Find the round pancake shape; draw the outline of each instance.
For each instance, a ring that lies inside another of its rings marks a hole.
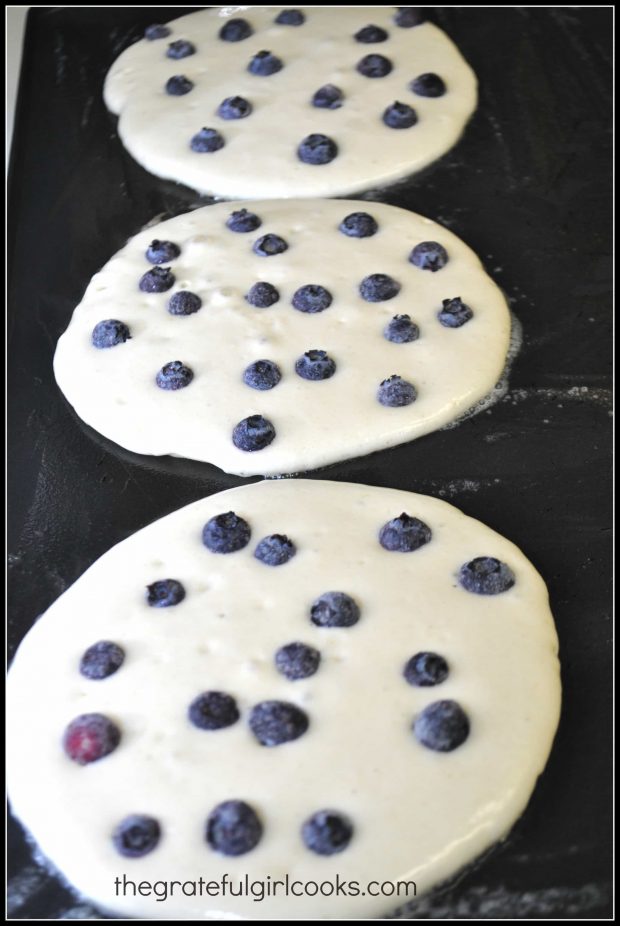
[[[108,108],[119,117],[118,132],[125,147],[141,165],[156,176],[180,182],[201,192],[232,198],[312,197],[349,194],[401,178],[430,164],[455,144],[477,104],[477,78],[454,45],[441,30],[427,21],[410,28],[397,25],[397,7],[305,8],[303,24],[295,26],[275,22],[278,7],[229,7],[196,12],[168,23],[166,37],[138,41],[123,52],[108,71],[103,95]],[[219,35],[232,22],[245,21],[251,33],[239,40],[227,40]],[[381,31],[374,35],[364,31],[369,24]]]
[[[107,552],[38,620],[19,648],[8,678],[8,789],[13,811],[68,882],[104,909],[129,916],[201,917],[382,917],[407,900],[406,893],[388,893],[396,881],[415,881],[418,896],[452,875],[505,835],[522,812],[547,759],[558,722],[560,691],[557,637],[543,580],[515,545],[443,501],[402,491],[315,480],[284,480],[245,485],[198,501],[142,529]],[[257,557],[263,540],[287,537],[295,554],[275,565]],[[295,882],[296,890],[238,896],[247,875],[248,883]],[[165,903],[149,892],[116,894],[116,877],[168,891]],[[329,888],[337,880],[360,886],[356,896]],[[198,878],[221,886],[196,893]],[[169,890],[172,879],[190,886]]]
[[[54,369],[59,387],[84,422],[128,450],[153,455],[171,454],[212,463],[228,472],[242,475],[296,473],[406,442],[454,421],[488,395],[501,377],[510,339],[510,314],[504,297],[469,247],[444,227],[413,213],[384,204],[337,200],[282,200],[218,204],[198,209],[141,231],[94,276],[55,352]]]

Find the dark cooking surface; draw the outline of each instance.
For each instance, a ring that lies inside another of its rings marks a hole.
[[[511,392],[503,401],[459,426],[370,457],[330,467],[311,476],[438,494],[519,544],[547,580],[560,639],[564,690],[563,716],[551,758],[528,809],[508,841],[448,891],[418,901],[418,917],[605,917],[610,915],[611,839],[610,414],[610,184],[611,8],[438,8],[433,17],[459,45],[480,79],[480,105],[460,144],[435,166],[379,198],[440,220],[474,248],[507,296],[525,331],[524,343],[511,374]],[[187,9],[63,8],[30,11],[13,152],[9,227],[10,599],[9,638],[11,653],[36,617],[104,551],[146,524],[198,498],[244,482],[203,463],[137,457],[105,441],[78,421],[55,386],[52,369],[53,348],[90,278],[127,239],[156,214],[183,211],[200,200],[194,193],[151,178],[124,153],[101,98],[102,79],[114,59],[151,21],[167,22]],[[10,915],[19,918],[82,916],[90,910],[54,879],[36,872],[20,827],[11,820],[9,832]]]

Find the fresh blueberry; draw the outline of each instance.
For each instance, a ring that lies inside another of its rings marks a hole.
[[[342,233],[350,237],[359,238],[363,238],[373,236],[378,230],[378,225],[375,219],[367,213],[363,212],[355,212],[346,216],[340,224],[339,229]]]
[[[321,658],[320,652],[313,647],[299,642],[293,642],[278,649],[275,656],[275,663],[277,670],[289,680],[297,680],[306,678],[315,674],[318,669]]]
[[[392,299],[400,292],[401,286],[398,282],[388,275],[379,273],[370,275],[364,278],[359,287],[360,294],[364,300],[375,303]]]
[[[181,250],[179,246],[175,243],[170,241],[162,241],[155,239],[150,244],[145,253],[146,259],[152,264],[159,265],[171,262],[180,256]]]
[[[442,308],[438,314],[438,319],[443,326],[451,328],[459,328],[471,319],[474,314],[470,307],[463,303],[459,296],[454,298],[442,300]]]
[[[385,42],[388,38],[388,33],[382,28],[378,26],[370,24],[362,28],[356,33],[354,37],[357,42],[367,44]]]
[[[430,687],[441,683],[447,678],[449,671],[447,662],[442,656],[431,652],[420,652],[411,657],[404,667],[403,674],[408,684],[418,687]]]
[[[258,76],[270,76],[278,72],[283,68],[283,61],[269,51],[263,50],[256,53],[251,60],[248,66],[247,70],[251,73]]]
[[[414,734],[420,743],[430,749],[441,752],[449,752],[460,746],[468,737],[470,730],[470,723],[466,714],[457,702],[450,700],[442,700],[429,704],[416,718],[413,726]]]
[[[344,96],[342,90],[332,84],[326,84],[318,89],[314,94],[312,100],[312,105],[318,108],[336,109],[341,107]]]
[[[168,303],[168,312],[173,315],[184,316],[193,314],[199,310],[202,305],[202,301],[199,296],[189,291],[179,291],[173,294]]]
[[[81,674],[85,677],[92,680],[100,680],[108,677],[116,672],[124,662],[125,654],[121,647],[110,641],[99,641],[88,648],[84,653],[81,659],[79,669]]]
[[[405,129],[414,126],[418,121],[416,113],[412,106],[396,101],[388,107],[387,107],[383,114],[382,119],[385,125],[391,128],[398,129]]]
[[[424,241],[414,247],[409,256],[409,262],[421,269],[435,272],[442,269],[447,263],[449,258],[447,252],[443,246],[437,242],[433,241]]]
[[[232,553],[242,549],[248,544],[251,536],[251,530],[247,521],[230,511],[213,517],[205,524],[202,534],[203,543],[211,552],[225,554]]]
[[[394,21],[396,25],[402,28],[410,28],[418,26],[424,22],[424,17],[420,8],[408,7],[398,7],[397,13],[394,16]]]
[[[429,542],[432,537],[431,529],[422,520],[404,513],[386,523],[379,532],[379,541],[382,547],[388,551],[405,552],[413,552]]]
[[[315,381],[324,380],[333,376],[336,371],[336,362],[322,350],[309,350],[300,357],[295,364],[295,370],[298,375],[306,380]]]
[[[254,253],[263,257],[279,255],[288,249],[288,244],[284,239],[277,235],[269,233],[261,237],[254,243],[253,248]]]
[[[121,739],[121,733],[118,727],[107,717],[98,713],[90,713],[78,716],[67,726],[63,739],[64,750],[68,757],[80,765],[85,765],[99,760],[113,752],[119,744]]]
[[[222,729],[230,726],[237,722],[240,715],[235,699],[231,696],[225,693],[217,691],[209,691],[200,695],[193,700],[188,709],[188,717],[191,723],[199,729],[211,731]]]
[[[113,844],[120,855],[129,858],[139,858],[149,853],[155,849],[160,839],[161,831],[159,822],[154,818],[143,815],[130,815],[121,821],[114,831],[112,838]]]
[[[399,407],[406,406],[414,402],[417,397],[417,392],[413,384],[406,381],[397,375],[392,375],[380,384],[377,395],[378,401],[383,405],[387,407]]]
[[[174,285],[175,277],[169,268],[155,266],[144,274],[139,281],[139,288],[142,292],[149,293],[159,293],[167,291]]]
[[[277,534],[273,534],[262,539],[257,546],[254,555],[255,557],[266,565],[275,566],[281,565],[286,563],[296,555],[296,549],[295,544],[285,535]]]
[[[351,627],[360,620],[360,609],[354,600],[344,592],[327,592],[320,596],[311,606],[311,622],[318,626],[331,628],[338,627]]]
[[[305,23],[305,16],[300,10],[292,9],[290,10],[282,10],[275,19],[275,23],[282,25],[299,26]]]
[[[392,71],[393,65],[389,59],[379,54],[370,54],[363,57],[357,64],[357,71],[364,76],[371,78],[381,78],[386,76]]]
[[[298,147],[297,152],[298,158],[304,163],[315,165],[322,165],[331,162],[338,155],[338,148],[336,143],[332,139],[325,135],[316,133],[309,135],[302,140]]]
[[[183,586],[179,581],[172,579],[158,580],[147,587],[147,601],[150,607],[163,608],[173,606],[178,604],[185,599],[185,590]]]
[[[168,29],[165,25],[157,24],[147,26],[144,33],[145,38],[150,41],[168,37],[171,33],[169,27]]]
[[[293,296],[292,301],[293,306],[298,310],[305,313],[313,314],[321,312],[328,308],[332,303],[332,295],[327,289],[317,284],[308,284],[297,289]]]
[[[239,18],[235,18],[227,21],[222,27],[219,32],[219,38],[224,41],[233,42],[241,41],[247,38],[253,34],[253,30],[251,26],[246,20]]]
[[[188,41],[184,40],[178,40],[169,44],[168,49],[166,53],[169,58],[177,60],[193,55],[196,50],[194,45]]]
[[[267,419],[260,415],[254,415],[246,418],[239,422],[233,430],[232,439],[234,445],[239,449],[248,452],[253,452],[262,450],[272,443],[276,435],[275,429],[272,423]]]
[[[281,372],[277,364],[269,360],[257,360],[248,366],[243,373],[243,380],[245,384],[251,388],[263,391],[269,390],[275,387],[281,381]]]
[[[441,77],[434,73],[426,73],[419,76],[409,83],[409,88],[416,94],[423,97],[435,98],[440,97],[446,93],[446,86]]]
[[[174,96],[181,96],[190,92],[194,88],[194,83],[184,75],[174,75],[168,79],[165,86],[166,94]]]
[[[226,224],[227,228],[232,231],[241,233],[245,233],[253,231],[260,227],[262,223],[260,217],[244,208],[232,212],[228,218]]]
[[[186,387],[192,382],[194,374],[192,370],[180,361],[176,360],[169,363],[163,366],[156,376],[156,383],[158,387],[164,390],[175,391]]]
[[[208,127],[203,127],[200,131],[193,136],[190,142],[190,146],[193,151],[197,153],[212,153],[217,151],[224,147],[225,143],[224,138],[216,129]]]
[[[221,803],[215,807],[208,817],[206,828],[206,840],[212,849],[224,855],[231,856],[239,856],[252,850],[259,842],[262,836],[263,827],[255,811],[245,802],[238,800],[230,800]]]
[[[127,325],[120,321],[115,319],[109,319],[99,322],[92,331],[91,339],[93,346],[99,349],[103,349],[115,346],[122,343],[131,338],[130,330]]]
[[[221,118],[228,120],[234,120],[244,118],[251,114],[253,108],[251,103],[245,98],[239,96],[235,96],[224,99],[218,108],[217,113]]]
[[[307,848],[319,855],[328,856],[343,851],[348,846],[353,834],[353,827],[350,821],[343,814],[330,810],[323,810],[315,813],[305,821],[302,827],[302,839]]]
[[[402,314],[393,317],[384,329],[383,334],[387,341],[400,344],[411,342],[419,338],[419,327],[413,322],[408,314]]]
[[[272,284],[265,282],[256,282],[250,289],[244,298],[252,305],[259,308],[266,308],[276,303],[280,297],[279,291]]]
[[[473,593],[483,595],[494,595],[502,593],[513,587],[516,580],[513,572],[506,564],[495,558],[483,556],[475,558],[462,566],[459,572],[458,579],[460,585],[466,590]]]
[[[307,731],[309,724],[308,718],[304,711],[295,705],[287,702],[272,700],[260,702],[252,708],[249,719],[249,725],[252,732],[261,745],[269,747],[277,746],[297,739]]]

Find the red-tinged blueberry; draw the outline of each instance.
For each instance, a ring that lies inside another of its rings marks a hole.
[[[224,99],[218,108],[217,115],[226,120],[235,120],[245,118],[251,114],[253,108],[251,103],[246,99],[240,96],[235,96]]]
[[[507,591],[515,585],[515,576],[511,569],[504,563],[493,557],[484,556],[475,558],[462,566],[458,575],[459,583],[466,591],[481,595],[496,595]]]
[[[329,856],[340,852],[347,848],[353,835],[353,826],[349,819],[341,813],[331,810],[322,810],[315,813],[305,821],[302,827],[302,839],[307,848],[318,855]]]
[[[121,739],[121,733],[118,727],[107,717],[98,713],[90,713],[78,716],[67,726],[63,739],[64,750],[68,757],[80,765],[86,765],[99,760],[113,752],[119,744]]]
[[[261,237],[254,243],[253,248],[254,253],[263,257],[274,256],[285,252],[288,248],[288,244],[284,239],[277,235],[269,233]]]
[[[388,34],[382,27],[370,24],[358,30],[354,37],[357,42],[366,44],[379,43],[386,41],[388,38]]]
[[[169,268],[155,266],[144,274],[139,281],[139,288],[142,292],[149,293],[159,293],[167,291],[174,285],[175,277]]]
[[[169,44],[166,54],[170,59],[178,60],[192,55],[196,52],[196,48],[191,42],[184,40],[178,40]]]
[[[370,275],[364,278],[359,286],[359,290],[360,294],[365,301],[376,303],[389,300],[397,296],[400,291],[401,287],[400,283],[388,275],[379,273]]]
[[[411,342],[419,338],[419,327],[413,322],[408,314],[402,314],[393,317],[384,329],[383,334],[387,341],[400,344]]]
[[[420,96],[430,98],[437,98],[443,96],[446,91],[446,85],[440,76],[434,73],[429,72],[420,75],[410,82],[409,87],[414,93]]]
[[[172,579],[166,579],[157,581],[147,586],[147,602],[150,607],[162,608],[174,606],[184,600],[186,594],[183,586],[179,581]]]
[[[377,394],[377,399],[383,406],[390,407],[402,407],[413,403],[417,397],[417,392],[415,386],[396,374],[389,377],[380,384]]]
[[[233,42],[241,41],[249,37],[253,34],[253,30],[249,22],[241,18],[234,18],[227,21],[222,27],[219,32],[219,38],[224,41]]]
[[[393,67],[392,62],[387,58],[379,54],[370,54],[363,57],[357,64],[356,69],[360,74],[369,78],[382,78],[388,75],[392,71]]]
[[[243,373],[243,380],[245,384],[251,388],[262,391],[266,391],[272,389],[280,382],[282,374],[277,364],[269,360],[257,360],[248,366]]]
[[[262,222],[259,216],[244,208],[231,212],[225,224],[229,230],[239,233],[245,233],[253,231],[260,227]]]
[[[249,721],[250,728],[255,737],[262,746],[274,747],[296,740],[308,730],[309,720],[305,712],[295,705],[287,702],[271,700],[261,702],[254,706],[250,712]]]
[[[416,112],[412,107],[398,101],[396,101],[384,110],[382,119],[385,125],[391,128],[398,129],[406,129],[415,125],[418,120]]]
[[[268,50],[262,50],[255,54],[248,65],[247,71],[257,76],[270,76],[280,71],[284,66],[282,60]]]
[[[274,21],[275,23],[280,25],[299,26],[305,24],[305,15],[299,10],[292,9],[288,10],[283,10],[279,13]]]
[[[126,858],[139,858],[153,851],[158,845],[161,835],[160,823],[154,818],[144,815],[130,815],[121,821],[114,831],[112,838],[114,846],[120,855]]]
[[[424,16],[420,8],[406,7],[398,7],[397,11],[393,18],[396,25],[402,28],[411,28],[421,25],[424,21]]]
[[[302,312],[312,314],[321,312],[328,308],[332,303],[332,295],[327,289],[320,285],[316,284],[308,284],[297,289],[292,298],[292,305],[298,310]]]
[[[272,423],[261,415],[253,415],[244,419],[237,424],[233,430],[232,437],[233,445],[244,452],[255,452],[264,449],[271,444],[277,434]]]
[[[157,374],[155,380],[158,387],[164,390],[175,391],[186,387],[192,382],[194,375],[192,370],[180,361],[176,360],[166,364],[161,369]]]
[[[275,664],[277,669],[283,676],[292,681],[306,678],[315,674],[318,670],[321,658],[320,652],[313,647],[300,642],[294,642],[281,647],[275,654]]]
[[[446,660],[438,654],[430,652],[420,652],[411,657],[406,664],[403,671],[404,677],[408,684],[417,687],[430,687],[441,683],[448,677],[449,669]]]
[[[334,110],[341,107],[344,97],[342,90],[332,84],[326,84],[318,89],[314,94],[312,98],[312,104],[314,107]]]
[[[147,40],[152,41],[168,37],[171,33],[170,29],[164,25],[160,24],[152,24],[145,28],[144,36]]]
[[[286,563],[292,559],[296,553],[296,547],[292,540],[285,535],[277,534],[273,534],[262,539],[258,544],[254,553],[255,558],[267,565],[272,566],[278,566]]]
[[[360,610],[356,602],[348,594],[341,592],[327,592],[322,595],[312,604],[310,614],[312,623],[320,627],[332,628],[339,627],[351,627],[360,620]]]
[[[432,532],[426,523],[403,512],[402,514],[386,523],[379,532],[379,542],[385,550],[398,552],[412,552],[418,550],[432,539]]]
[[[446,250],[440,243],[433,241],[425,241],[416,245],[412,250],[408,259],[413,265],[421,269],[435,272],[442,269],[447,263],[449,258]]]
[[[302,355],[295,363],[295,370],[298,375],[306,380],[315,381],[325,380],[332,377],[336,371],[336,363],[324,350],[309,350]]]
[[[149,245],[145,254],[146,259],[152,264],[159,265],[171,262],[180,256],[181,250],[179,246],[175,243],[170,241],[163,241],[155,239]]]
[[[263,827],[255,811],[245,802],[238,800],[230,800],[221,803],[214,808],[207,820],[205,836],[207,842],[212,849],[226,856],[237,856],[247,853],[257,846],[262,836]]]
[[[251,536],[251,530],[249,524],[234,512],[230,511],[213,517],[204,526],[202,534],[203,543],[212,553],[228,554],[241,550],[248,544]]]
[[[174,96],[183,96],[190,92],[194,88],[194,83],[184,75],[174,75],[168,79],[165,85],[166,94]]]
[[[265,282],[258,282],[252,285],[245,298],[252,306],[260,308],[266,308],[271,306],[278,302],[280,297],[279,291],[272,284]]]
[[[182,290],[172,295],[168,303],[168,312],[173,315],[180,316],[187,316],[195,313],[202,307],[202,301],[198,295],[189,291]]]
[[[91,680],[102,680],[112,675],[122,666],[125,656],[124,650],[114,642],[108,641],[99,641],[88,648],[81,657],[79,671],[85,677]]]
[[[208,691],[200,695],[193,700],[188,709],[188,718],[193,725],[202,730],[215,731],[231,726],[239,720],[240,714],[235,699],[231,696],[225,693],[217,691]]]
[[[440,322],[444,327],[453,328],[458,328],[462,326],[472,318],[474,314],[471,308],[463,302],[459,297],[442,300],[442,308],[438,314],[438,318]]]
[[[432,750],[440,752],[450,752],[462,745],[468,737],[470,730],[470,723],[467,715],[457,702],[450,700],[441,700],[428,705],[416,718],[413,725],[414,735],[421,744]]]
[[[364,238],[372,236],[378,231],[378,225],[376,221],[370,214],[363,212],[355,212],[346,216],[342,221],[339,227],[340,231],[349,237],[360,238]]]
[[[216,129],[209,127],[202,127],[200,131],[193,136],[190,142],[190,146],[193,151],[197,153],[213,153],[223,148],[225,144],[224,138]]]
[[[114,319],[108,319],[100,322],[95,326],[92,332],[91,339],[93,346],[99,349],[105,349],[116,346],[130,339],[131,335],[128,326],[121,321]]]
[[[334,160],[338,153],[338,146],[332,139],[322,134],[316,133],[306,136],[299,145],[297,151],[298,158],[304,163],[312,165],[323,165],[329,163]]]

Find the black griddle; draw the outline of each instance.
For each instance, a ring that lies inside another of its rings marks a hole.
[[[309,477],[366,483],[438,495],[521,546],[547,581],[560,640],[564,694],[561,722],[551,758],[526,812],[506,842],[449,887],[415,903],[405,915],[424,918],[608,918],[611,914],[611,436],[610,413],[611,359],[610,265],[611,259],[611,7],[578,8],[461,7],[435,9],[429,14],[455,41],[481,81],[479,107],[459,144],[433,167],[394,188],[367,196],[433,217],[463,238],[481,257],[489,273],[503,289],[524,330],[523,347],[512,369],[509,395],[488,410],[458,425],[396,448],[311,473]],[[36,8],[29,12],[11,163],[9,213],[9,649],[10,655],[36,618],[106,550],[147,524],[199,498],[248,481],[195,461],[134,456],[99,436],[79,421],[55,386],[52,369],[53,349],[92,275],[152,217],[179,213],[210,200],[149,175],[124,152],[102,100],[102,81],[112,61],[154,21],[164,22],[197,8]],[[37,871],[20,826],[9,819],[9,916],[22,919],[99,916],[52,876]]]

